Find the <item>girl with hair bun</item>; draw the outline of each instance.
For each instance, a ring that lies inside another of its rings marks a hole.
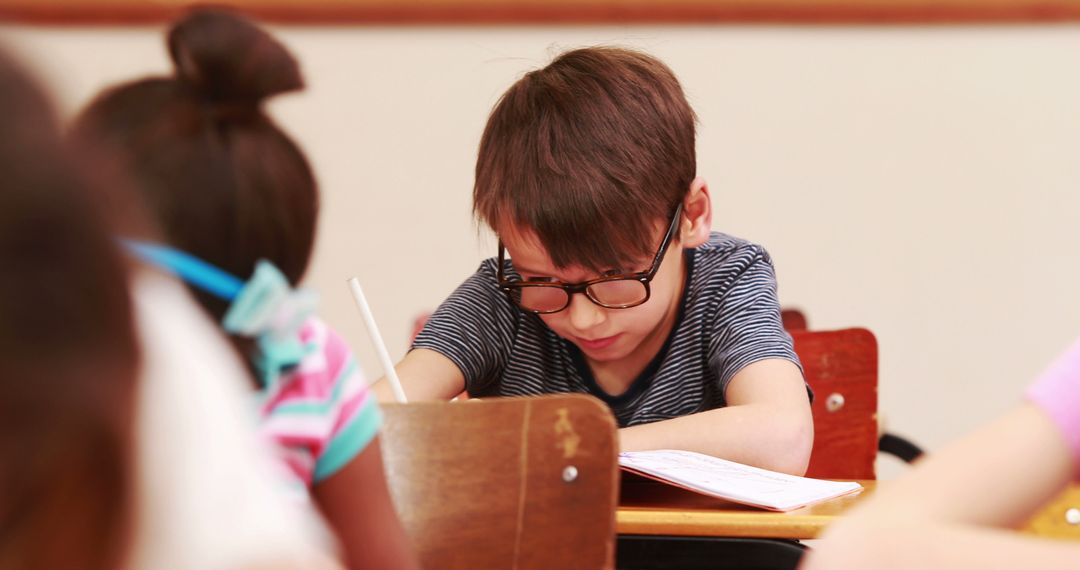
[[[322,526],[309,513],[290,505],[264,473],[273,468],[266,444],[256,437],[243,383],[245,372],[233,351],[179,283],[167,276],[135,267],[122,255],[115,238],[118,223],[130,234],[152,232],[124,185],[114,183],[62,143],[58,126],[47,99],[20,68],[0,52],[0,243],[0,517],[0,568],[169,569],[339,569],[329,553]]]
[[[133,81],[103,91],[77,119],[73,132],[77,141],[94,148],[100,158],[128,173],[163,235],[163,243],[128,241],[131,252],[145,262],[181,277],[249,365],[253,387],[257,388],[262,433],[275,443],[297,497],[312,498],[341,541],[345,561],[350,567],[409,568],[417,566],[395,512],[384,477],[377,435],[380,413],[345,342],[314,314],[314,295],[297,287],[308,267],[315,238],[319,200],[316,180],[303,152],[262,109],[266,98],[304,88],[297,62],[283,45],[251,22],[229,11],[204,9],[191,12],[169,30],[167,44],[176,74]]]

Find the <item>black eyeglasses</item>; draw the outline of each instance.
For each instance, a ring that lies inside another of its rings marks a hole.
[[[505,249],[500,239],[499,244],[497,278],[501,289],[520,309],[537,314],[549,314],[561,311],[568,307],[573,294],[584,293],[590,301],[602,307],[612,309],[623,309],[638,306],[649,300],[651,292],[650,283],[656,273],[679,225],[682,213],[682,203],[676,209],[666,233],[648,270],[631,274],[610,275],[579,283],[569,284],[557,282],[536,282],[506,279],[504,272]]]

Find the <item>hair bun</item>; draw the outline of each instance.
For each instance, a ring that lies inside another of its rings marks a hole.
[[[195,87],[204,96],[217,103],[256,103],[275,94],[302,89],[303,82],[297,61],[279,41],[247,19],[233,12],[220,9],[199,9],[192,12],[173,26],[168,35],[168,48],[179,78]]]

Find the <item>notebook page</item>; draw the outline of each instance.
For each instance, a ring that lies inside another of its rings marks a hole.
[[[856,482],[835,482],[787,475],[693,452],[674,450],[659,450],[642,452],[624,452],[619,455],[619,463],[623,468],[676,484],[694,491],[736,502],[776,510],[790,510],[857,491],[862,487]]]

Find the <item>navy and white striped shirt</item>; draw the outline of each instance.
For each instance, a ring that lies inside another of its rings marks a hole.
[[[488,259],[435,311],[412,346],[434,350],[452,360],[462,371],[469,394],[481,397],[532,395],[580,391],[599,397],[610,406],[620,426],[644,424],[725,406],[724,392],[730,379],[745,366],[762,359],[781,358],[799,364],[790,337],[782,327],[774,272],[770,257],[763,247],[714,231],[706,244],[684,251],[688,274],[679,313],[669,338],[643,372],[618,396],[609,395],[597,385],[580,349],[548,328],[538,316],[519,310],[498,287],[495,259]],[[513,271],[508,259],[506,270]]]

